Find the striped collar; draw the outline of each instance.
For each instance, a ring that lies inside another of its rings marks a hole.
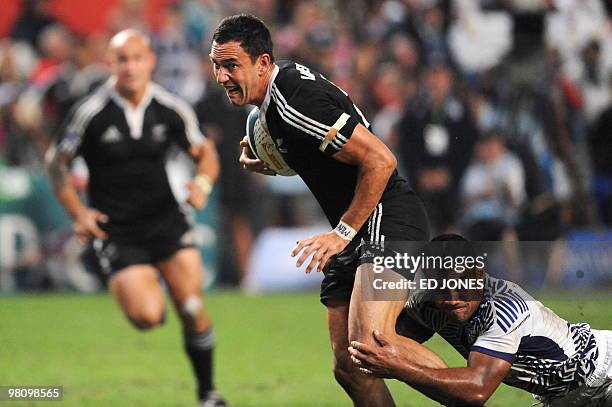
[[[120,95],[115,86],[116,82],[116,77],[112,77],[107,81],[110,86],[110,95],[114,102],[119,106],[125,111],[144,111],[151,101],[153,97],[153,83],[151,82],[148,83],[143,97],[137,106],[134,106],[127,101],[124,97]]]
[[[147,85],[144,96],[137,106],[132,105],[123,97],[119,94],[115,87],[116,79],[113,77],[110,79],[112,87],[111,85],[110,95],[113,101],[123,110],[125,118],[129,128],[131,137],[134,139],[140,139],[142,136],[145,111],[152,101],[155,86],[150,81]]]
[[[260,110],[264,116],[271,99],[271,93],[272,85],[274,82],[280,70],[278,66],[274,65],[274,70],[271,76],[267,87],[266,94],[266,95],[262,104],[260,107]]]

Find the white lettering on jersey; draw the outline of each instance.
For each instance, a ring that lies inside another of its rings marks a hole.
[[[300,78],[303,79],[315,81],[315,75],[311,72],[309,68],[303,65],[296,63],[295,62],[295,66],[298,71],[300,71]]]

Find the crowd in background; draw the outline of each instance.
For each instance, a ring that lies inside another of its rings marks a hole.
[[[573,229],[604,229],[612,226],[612,5],[604,0],[252,0],[189,0],[168,2],[162,9],[160,23],[154,28],[144,16],[144,0],[122,0],[106,15],[105,30],[77,36],[60,17],[49,13],[49,0],[23,0],[21,11],[5,38],[0,38],[0,174],[0,213],[19,184],[16,168],[39,180],[44,180],[43,156],[56,130],[74,102],[107,79],[106,50],[108,38],[116,31],[132,26],[149,34],[158,59],[154,80],[193,104],[207,135],[217,141],[222,165],[219,194],[220,267],[223,281],[236,283],[244,276],[254,238],[266,227],[298,227],[323,221],[304,186],[294,178],[253,176],[237,165],[238,148],[248,110],[230,106],[222,89],[215,84],[208,56],[211,32],[223,16],[249,12],[262,18],[272,29],[276,59],[292,59],[317,70],[347,92],[369,120],[375,133],[396,153],[399,168],[426,203],[433,232],[459,231],[476,240],[557,240]],[[54,229],[53,235],[42,238],[43,253],[25,257],[34,265],[43,257],[77,258],[73,245],[58,245],[58,232]],[[75,184],[86,187],[86,169],[77,161],[73,172]],[[69,222],[64,218],[68,231],[59,234],[69,239]],[[53,220],[61,223],[61,209]]]

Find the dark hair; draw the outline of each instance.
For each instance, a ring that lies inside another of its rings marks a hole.
[[[490,129],[480,136],[479,141],[483,141],[496,140],[500,141],[505,144],[506,139],[506,135],[503,129],[497,127],[493,127],[495,128]]]
[[[440,235],[432,239],[425,249],[424,253],[430,256],[435,256],[443,258],[451,257],[457,260],[462,257],[461,264],[462,270],[458,270],[456,266],[452,269],[447,268],[447,266],[434,265],[433,267],[422,270],[428,274],[428,278],[434,278],[439,279],[440,284],[442,279],[453,279],[457,280],[466,279],[480,279],[484,278],[484,269],[477,265],[477,259],[480,257],[480,261],[484,261],[484,256],[478,256],[478,254],[482,248],[476,249],[472,242],[458,234],[451,233]],[[470,288],[471,289],[458,289],[469,294],[466,298],[477,299],[481,291]],[[435,292],[443,296],[447,295],[446,290]],[[465,259],[469,257],[473,258],[470,262],[472,265],[468,265]],[[471,297],[471,295],[476,295],[476,297]]]
[[[442,234],[435,237],[431,240],[432,242],[439,241],[468,241],[466,238],[458,234],[450,233],[446,234]]]
[[[217,27],[211,39],[219,44],[223,44],[232,41],[238,41],[247,54],[248,54],[254,59],[265,53],[270,55],[272,62],[274,61],[273,50],[273,44],[270,32],[262,20],[255,16],[251,15],[240,14],[227,17],[222,20]]]
[[[446,257],[445,256],[457,257],[460,256],[469,256],[476,257],[476,250],[472,243],[468,239],[458,234],[450,233],[440,235],[433,238],[426,248],[427,255]]]

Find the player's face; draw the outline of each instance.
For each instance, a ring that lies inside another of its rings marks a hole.
[[[121,45],[111,50],[111,68],[117,79],[116,85],[119,89],[129,93],[136,93],[145,89],[151,78],[151,75],[155,65],[155,57],[146,41],[137,37],[132,37],[127,40]]]
[[[492,139],[483,141],[478,144],[476,152],[478,159],[482,162],[486,163],[490,163],[494,162],[503,154],[504,146],[502,142],[494,138]]]
[[[265,69],[262,65],[260,56],[254,62],[251,57],[241,46],[239,42],[233,41],[220,44],[214,41],[212,44],[210,58],[213,65],[214,73],[217,83],[223,86],[230,101],[233,105],[240,106],[247,104],[255,104],[256,101],[263,99],[261,93],[265,91],[265,87],[261,83]]]
[[[436,308],[440,309],[440,310],[452,320],[456,322],[465,322],[469,320],[478,307],[480,303],[480,301],[471,300],[471,301],[444,299],[446,300],[438,300],[434,301]]]

